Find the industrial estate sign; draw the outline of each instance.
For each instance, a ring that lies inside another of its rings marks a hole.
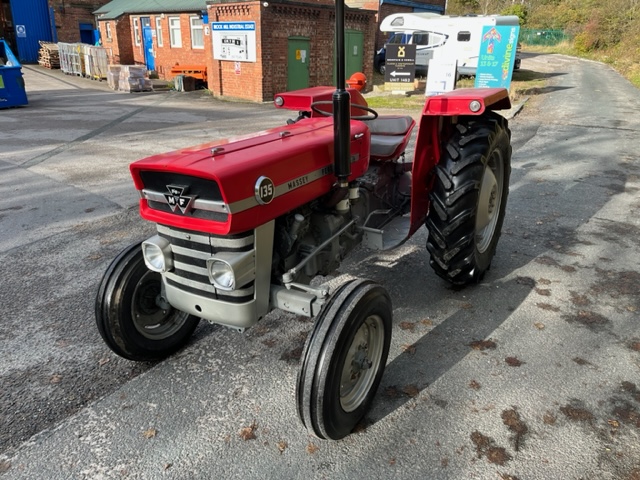
[[[256,22],[211,22],[211,31],[214,59],[238,62],[256,62]]]
[[[483,26],[480,50],[475,82],[475,87],[499,87],[508,89],[510,85],[515,61],[519,31],[520,26]]]
[[[385,69],[385,82],[390,83],[413,83],[415,77],[416,45],[402,44],[387,44],[386,48]]]

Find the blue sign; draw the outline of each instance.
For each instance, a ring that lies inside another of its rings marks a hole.
[[[483,26],[479,57],[475,81],[475,87],[479,88],[483,87],[504,88],[508,89],[510,85],[515,61],[520,26]]]
[[[256,27],[255,22],[212,22],[211,26],[213,31],[255,31]]]

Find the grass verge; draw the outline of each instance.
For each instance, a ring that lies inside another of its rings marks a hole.
[[[524,98],[543,93],[546,86],[550,75],[543,73],[521,69],[514,72],[509,92],[512,103],[516,104]],[[414,91],[404,95],[400,94],[391,94],[386,92],[374,93],[368,94],[366,98],[368,105],[373,108],[403,109],[404,110],[420,110],[424,105],[424,91]],[[472,88],[474,85],[474,78],[462,78],[457,83],[456,88]],[[374,78],[374,87],[384,85],[384,76],[375,73]]]

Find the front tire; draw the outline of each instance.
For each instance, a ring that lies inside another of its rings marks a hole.
[[[502,229],[509,187],[511,150],[510,133],[506,119],[492,111],[477,117],[461,117],[450,140],[443,147],[443,157],[435,169],[434,185],[430,196],[431,206],[426,221],[428,232],[427,248],[431,256],[430,264],[438,275],[456,286],[479,282],[490,267]]]
[[[368,410],[382,378],[389,350],[391,337],[392,309],[390,297],[381,286],[365,280],[355,280],[343,286],[333,295],[316,320],[313,331],[307,339],[302,356],[302,361],[298,376],[296,392],[298,413],[299,417],[308,430],[319,438],[337,440],[347,436],[364,416]]]
[[[129,360],[144,361],[154,361],[162,359],[173,353],[185,345],[199,322],[199,318],[173,308],[161,299],[161,275],[148,269],[145,264],[140,242],[123,250],[110,265],[102,278],[96,299],[95,310],[96,321],[99,332],[106,344],[117,354]]]

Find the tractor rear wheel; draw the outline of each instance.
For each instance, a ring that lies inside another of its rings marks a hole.
[[[341,287],[329,300],[317,318],[304,347],[296,388],[297,406],[299,418],[309,431],[319,438],[337,440],[347,436],[367,412],[379,385],[386,365],[391,339],[392,307],[389,295],[381,286],[367,280],[355,280]]]
[[[108,347],[117,354],[130,360],[145,361],[155,361],[166,357],[185,345],[199,322],[199,318],[173,308],[162,297],[161,275],[148,269],[145,264],[140,243],[136,243],[123,250],[110,265],[102,278],[96,299],[95,310],[96,321],[99,332]]]
[[[511,148],[507,120],[492,111],[477,117],[461,117],[450,140],[442,147],[443,154],[440,162],[435,169],[434,185],[430,197],[431,206],[426,222],[428,233],[427,248],[431,256],[430,265],[439,276],[456,285],[464,285],[479,282],[490,267],[502,229],[509,187]]]

